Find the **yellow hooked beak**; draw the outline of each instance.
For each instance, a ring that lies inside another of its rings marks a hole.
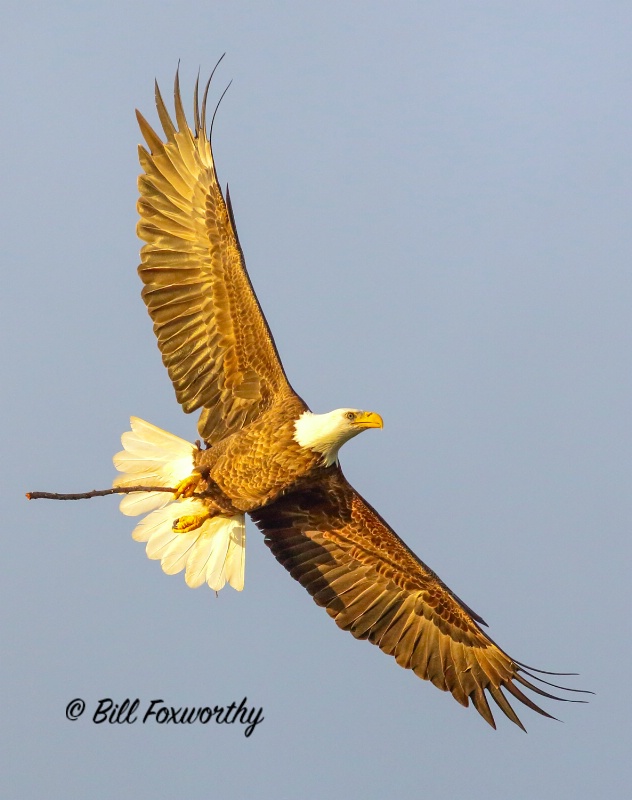
[[[375,412],[367,411],[356,412],[353,422],[353,426],[361,429],[378,428],[383,428],[383,421],[381,416]]]

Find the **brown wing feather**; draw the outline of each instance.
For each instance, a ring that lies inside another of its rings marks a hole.
[[[266,536],[265,541],[277,559],[329,614],[342,629],[350,631],[356,638],[367,639],[395,658],[398,664],[453,695],[459,703],[467,707],[470,700],[490,725],[496,727],[486,696],[486,691],[506,715],[523,729],[522,724],[503,694],[503,688],[530,708],[547,717],[551,716],[521,692],[516,682],[544,696],[554,697],[527,680],[523,675],[539,680],[497,646],[479,626],[483,621],[443,584],[436,574],[420,561],[378,514],[349,485],[337,466],[320,471],[279,500],[254,512],[253,519]]]
[[[156,104],[166,140],[162,141],[138,111],[138,122],[149,149],[138,147],[141,166],[138,234],[146,243],[141,252],[140,276],[145,285],[142,294],[150,313],[160,349],[178,399],[187,413],[203,407],[198,427],[205,441],[215,442],[255,419],[278,399],[292,393],[267,324],[249,280],[233,220],[232,210],[227,206],[218,183],[210,141],[205,129],[206,91],[200,120],[197,86],[194,103],[194,131],[186,123],[177,76],[174,91],[177,127],[173,123],[156,85]]]

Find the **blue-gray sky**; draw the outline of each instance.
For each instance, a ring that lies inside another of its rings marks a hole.
[[[623,798],[630,778],[630,461],[632,253],[632,9],[629,3],[279,2],[77,3],[7,3],[1,23],[4,295],[2,316],[4,558],[2,588],[3,796],[18,798],[240,797],[285,798],[420,796],[487,798]],[[183,416],[160,360],[136,275],[136,106],[153,120],[153,77],[168,96],[178,59],[187,103],[198,67],[205,76],[225,50],[216,90],[234,79],[215,124],[215,147],[221,181],[229,183],[250,273],[292,383],[316,412],[349,405],[380,411],[386,428],[355,439],[341,453],[346,475],[422,558],[490,624],[491,635],[514,656],[538,667],[581,672],[571,685],[598,691],[588,706],[545,704],[564,724],[523,712],[526,736],[498,714],[498,731],[372,647],[343,633],[272,558],[255,528],[249,528],[245,592],[191,590],[148,560],[113,498],[70,504],[24,501],[26,489],[78,491],[109,486],[114,473],[110,461],[131,413],[193,440],[196,418]],[[265,720],[248,740],[237,727],[96,726],[86,718],[69,723],[63,710],[70,699],[162,698],[171,706],[221,704],[243,698],[264,709]]]

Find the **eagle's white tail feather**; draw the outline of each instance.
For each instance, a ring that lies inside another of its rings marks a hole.
[[[124,449],[112,458],[115,466],[122,474],[113,481],[113,487],[122,487],[140,485],[174,487],[182,480],[192,473],[194,467],[193,454],[195,449],[192,444],[145,421],[131,416],[130,421],[132,430],[124,433],[121,438]],[[173,498],[167,493],[157,492],[153,493],[136,493],[123,496],[120,505],[121,512],[129,516],[139,515],[168,504]]]
[[[226,579],[235,590],[240,591],[244,588],[245,564],[245,522],[243,517],[240,525],[235,524],[231,530],[229,547],[224,568]]]
[[[208,536],[200,539],[197,544],[196,548],[192,551],[188,560],[185,576],[185,580],[190,587],[196,588],[204,583],[206,579],[208,562],[213,550],[214,543],[212,537]]]
[[[134,540],[147,542],[146,551],[150,559],[160,560],[166,574],[175,574],[186,568],[185,581],[192,588],[206,583],[218,592],[227,582],[239,591],[243,589],[245,562],[245,519],[243,513],[233,517],[219,516],[208,519],[198,528],[188,533],[179,533],[173,530],[173,522],[181,516],[203,514],[205,509],[204,503],[195,497],[174,502],[171,494],[158,492],[150,493],[143,492],[125,495],[120,506],[122,513],[131,516],[151,512],[139,522],[132,534]],[[125,450],[114,456],[114,464],[122,474],[115,479],[113,486],[155,485],[175,487],[178,483],[192,473],[194,446],[182,439],[133,416],[131,420],[132,431],[123,434],[122,441]]]
[[[244,514],[231,517],[219,516],[207,520],[197,529],[189,533],[179,533],[172,530],[173,521],[183,514],[198,514],[204,511],[204,505],[197,499],[188,499],[154,511],[142,520],[136,527],[132,535],[135,540],[147,542],[146,552],[150,559],[159,560],[164,571],[168,574],[175,574],[186,568],[185,581],[192,589],[207,582],[212,589],[219,591],[227,582],[239,591],[243,589],[245,560],[245,523]]]
[[[187,584],[192,587],[197,587],[206,581],[211,587],[219,590],[227,581],[235,590],[242,591],[244,584],[245,550],[245,522],[243,514],[232,518],[218,517],[208,520],[209,535],[199,541],[188,559],[185,577]]]
[[[152,511],[169,503],[173,498],[169,493],[157,492],[149,492],[145,493],[137,493],[125,495],[120,503],[120,511],[127,516],[137,516]]]

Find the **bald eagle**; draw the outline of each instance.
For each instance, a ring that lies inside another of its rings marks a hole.
[[[125,495],[120,509],[131,516],[149,512],[132,533],[136,540],[147,542],[147,553],[170,574],[184,570],[188,586],[207,584],[219,591],[227,582],[239,591],[244,585],[245,514],[255,521],[273,555],[343,629],[359,639],[366,639],[467,707],[470,701],[489,724],[495,726],[487,694],[516,725],[524,728],[504,692],[540,714],[551,717],[521,690],[525,688],[548,698],[561,699],[533,683],[541,673],[511,658],[484,633],[485,621],[466,605],[423,563],[345,479],[337,458],[341,445],[364,430],[383,427],[379,414],[347,407],[315,415],[291,387],[246,270],[228,191],[224,199],[218,180],[205,116],[210,79],[200,101],[196,82],[192,129],[186,121],[177,74],[174,87],[175,123],[170,116],[156,84],[155,95],[164,141],[138,111],[137,116],[146,145],[138,147],[141,167],[138,236],[144,241],[138,273],[144,285],[142,296],[152,319],[162,358],[185,413],[202,409],[197,428],[205,446],[189,443],[135,417],[122,439],[124,450],[113,458],[120,475],[114,485],[174,487],[176,493],[142,492]]]

